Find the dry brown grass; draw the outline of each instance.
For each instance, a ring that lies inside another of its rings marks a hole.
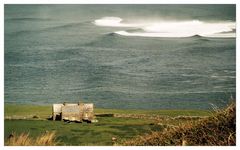
[[[234,103],[229,105],[226,109],[216,111],[213,115],[207,118],[196,121],[191,121],[175,127],[168,127],[163,131],[155,132],[142,136],[123,142],[123,145],[140,145],[144,146],[151,145],[160,145],[164,146],[177,145],[194,145],[223,146],[231,146],[236,145],[236,106]]]
[[[14,133],[10,135],[6,143],[6,146],[54,146],[59,142],[56,142],[56,136],[55,132],[47,132],[41,135],[36,138],[31,138],[29,135],[29,133],[22,133],[19,135],[17,135]]]

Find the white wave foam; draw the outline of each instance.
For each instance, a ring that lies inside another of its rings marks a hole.
[[[236,37],[236,33],[217,33],[209,35],[205,36],[207,37],[214,37],[212,38],[216,37],[227,38],[235,38]]]
[[[163,37],[187,37],[196,35],[205,36],[209,36],[217,33],[224,32],[229,32],[233,30],[232,28],[233,24],[234,23],[207,23],[196,20],[192,20],[194,21],[178,22],[165,22],[156,24],[143,28],[146,34],[147,33],[156,33],[153,35]]]
[[[131,33],[126,31],[118,31],[114,33],[124,36],[132,36],[147,37],[187,37],[194,36],[194,34],[191,34],[187,33],[183,34],[167,33],[162,33],[146,32],[135,32]]]
[[[116,27],[139,27],[139,24],[122,23],[121,24],[122,20],[122,19],[118,17],[103,17],[103,18],[95,20],[94,23],[96,25],[101,26]]]
[[[203,22],[198,20],[186,21],[165,21],[138,23],[122,23],[122,19],[118,17],[105,17],[94,21],[94,24],[100,26],[121,27],[130,27],[139,28],[143,30],[141,32],[137,31],[132,32],[126,31],[118,31],[113,33],[115,33],[124,36],[131,36],[152,37],[190,37],[196,35],[198,35],[206,37],[236,37],[236,33],[234,32],[235,26],[235,22]]]

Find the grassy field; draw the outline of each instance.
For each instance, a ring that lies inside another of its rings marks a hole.
[[[117,138],[117,142],[123,141],[129,139],[142,135],[156,131],[162,131],[166,126],[173,125],[177,125],[181,124],[187,120],[175,119],[167,119],[160,122],[153,119],[120,118],[112,117],[97,117],[98,122],[89,124],[85,123],[67,123],[59,121],[52,121],[45,119],[51,116],[51,106],[18,105],[14,105],[6,104],[4,112],[5,119],[4,126],[4,136],[5,142],[11,133],[18,135],[22,133],[29,133],[29,137],[35,138],[47,131],[52,131],[56,132],[56,137],[59,145],[113,145],[112,138],[113,137]],[[95,114],[137,114],[156,115],[173,117],[180,116],[208,116],[212,113],[208,111],[198,110],[128,110],[106,109],[95,109]],[[35,118],[32,116],[38,116]]]
[[[45,132],[46,131],[56,131],[57,140],[61,143],[58,145],[111,145],[113,144],[111,140],[112,137],[116,137],[118,139],[126,139],[131,138],[141,133],[150,133],[151,131],[162,130],[161,126],[153,125],[149,125],[149,123],[145,123],[138,119],[134,119],[112,118],[113,117],[108,118],[99,118],[99,123],[93,124],[81,123],[83,124],[75,123],[66,123],[58,121],[45,121],[37,120],[39,121],[29,120],[5,120],[5,139],[13,132],[19,134],[24,132],[29,133],[31,137],[36,137]]]
[[[95,108],[94,111],[95,114],[141,114],[158,115],[174,117],[179,116],[209,116],[211,113],[211,111],[203,110],[143,110],[123,109],[107,109]],[[50,106],[32,105],[21,105],[5,104],[4,111],[4,116],[27,116],[36,115],[41,117],[42,118],[46,118],[50,116],[52,111],[52,107],[49,105]]]

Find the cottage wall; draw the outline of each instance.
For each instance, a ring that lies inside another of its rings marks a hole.
[[[80,106],[78,105],[64,105],[66,106],[62,106],[62,120],[78,121],[81,121],[82,119],[82,115],[79,113],[81,113],[80,110]]]
[[[60,118],[61,116],[62,108],[63,104],[53,104],[52,111],[53,120],[56,120],[57,114]]]
[[[61,118],[61,120],[79,121],[84,121],[82,120],[91,121],[93,118],[94,120],[93,105],[92,103],[85,104],[81,103],[77,104],[67,104],[63,103],[65,104],[53,104],[53,120],[56,120],[56,117],[58,114]]]
[[[84,104],[83,107],[83,119],[86,120],[92,120],[94,116],[93,109],[93,104]]]

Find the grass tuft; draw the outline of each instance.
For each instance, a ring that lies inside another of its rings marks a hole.
[[[43,134],[34,139],[29,136],[29,133],[21,133],[20,135],[16,135],[15,133],[10,134],[6,143],[6,146],[53,146],[57,145],[58,141],[57,143],[55,139],[56,135],[55,132],[47,132]]]

